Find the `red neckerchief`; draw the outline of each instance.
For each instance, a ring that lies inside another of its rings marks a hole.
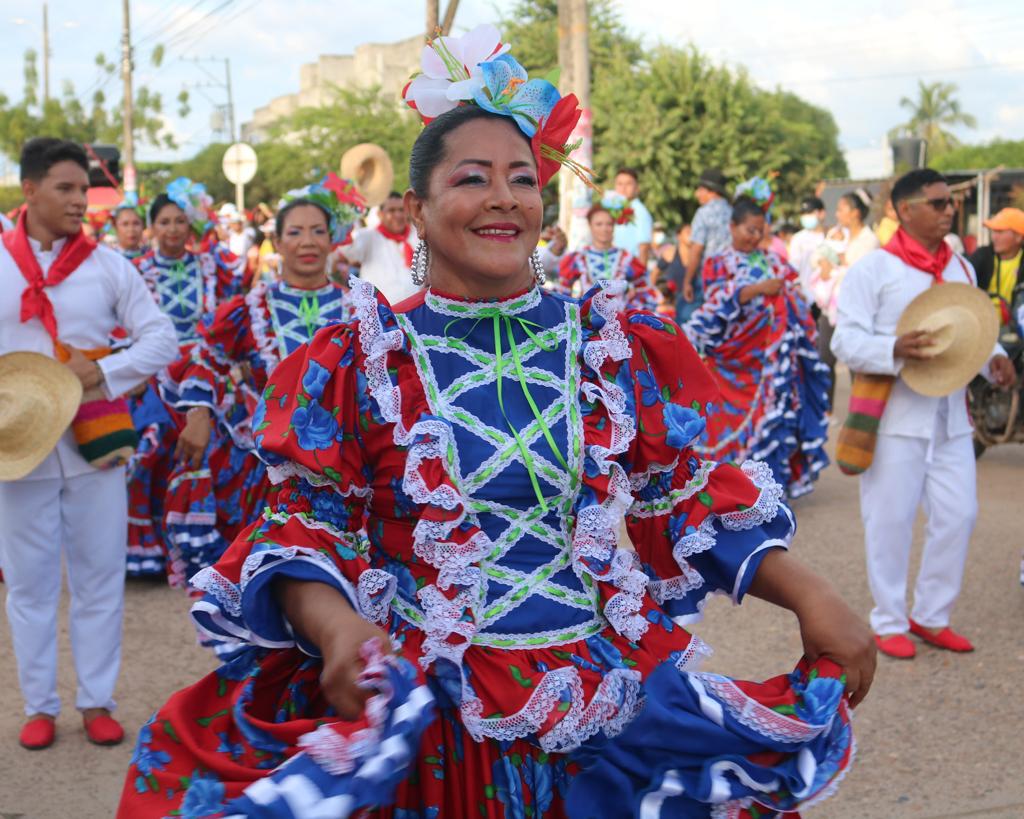
[[[943,274],[953,255],[953,251],[945,241],[941,241],[937,250],[934,254],[930,253],[917,241],[910,236],[901,226],[884,247],[886,251],[896,256],[910,266],[914,268],[930,274],[935,277],[936,283],[943,283]]]
[[[38,317],[56,344],[57,340],[57,327],[54,309],[45,289],[60,284],[86,260],[96,247],[96,243],[81,232],[68,237],[58,256],[44,275],[29,242],[26,226],[27,212],[23,210],[14,231],[4,232],[2,236],[3,243],[29,285],[22,292],[20,319],[22,323]]]
[[[405,266],[411,269],[413,257],[413,249],[409,239],[411,231],[411,226],[407,225],[403,233],[394,233],[385,228],[382,224],[378,224],[376,230],[386,238],[402,245]]]

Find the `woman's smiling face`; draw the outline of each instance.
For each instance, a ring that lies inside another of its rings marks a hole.
[[[421,199],[410,190],[405,196],[419,235],[429,246],[431,257],[430,284],[443,291],[468,297],[485,298],[500,297],[529,287],[533,279],[528,258],[536,247],[542,224],[543,209],[535,161],[529,143],[511,120],[496,117],[476,119],[460,125],[445,137],[445,155],[431,173],[427,198]]]

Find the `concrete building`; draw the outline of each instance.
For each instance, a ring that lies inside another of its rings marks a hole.
[[[379,86],[384,93],[393,93],[397,104],[401,104],[400,93],[412,74],[419,69],[420,54],[424,44],[423,36],[415,36],[395,43],[381,44],[365,44],[357,47],[352,55],[321,55],[316,62],[302,65],[300,69],[300,87],[299,92],[275,98],[266,105],[255,110],[251,121],[241,124],[241,135],[244,142],[257,143],[268,137],[270,127],[279,120],[291,115],[303,107],[322,107],[331,103],[335,87],[354,90]]]

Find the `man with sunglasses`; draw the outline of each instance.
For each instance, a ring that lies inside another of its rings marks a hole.
[[[970,264],[943,240],[951,229],[955,207],[946,179],[933,169],[918,169],[896,181],[891,198],[901,226],[885,246],[868,254],[851,267],[843,281],[831,350],[855,372],[893,376],[895,380],[881,414],[872,464],[860,477],[861,510],[865,533],[869,584],[875,604],[870,618],[880,652],[895,658],[911,659],[917,651],[907,632],[939,648],[963,653],[974,649],[969,640],[949,627],[950,617],[960,590],[969,542],[977,514],[975,463],[964,389],[938,399],[913,392],[899,376],[905,360],[929,358],[930,335],[919,330],[896,337],[897,321],[912,300],[932,285],[946,282],[977,283]],[[922,501],[928,518],[925,542],[910,618],[906,610],[906,588],[915,517]],[[1014,368],[997,344],[982,374],[1004,388],[1014,382]]]

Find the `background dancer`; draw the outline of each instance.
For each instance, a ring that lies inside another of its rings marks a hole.
[[[696,451],[719,462],[763,461],[769,465],[775,478],[793,498],[810,492],[820,471],[827,466],[826,444],[829,376],[815,349],[816,327],[801,290],[796,272],[771,252],[758,249],[766,229],[765,209],[770,201],[766,182],[760,181],[761,203],[742,195],[735,203],[731,219],[732,248],[706,261],[703,277],[705,301],[684,326],[688,338],[707,359],[722,398],[710,416]]]
[[[559,267],[559,289],[566,294],[581,297],[599,283],[617,281],[625,284],[621,305],[622,309],[644,309],[653,311],[657,309],[659,298],[657,291],[647,283],[647,272],[638,259],[626,250],[613,245],[615,220],[610,210],[601,203],[591,207],[586,214],[592,242],[562,257]]]
[[[241,291],[245,263],[222,247],[210,244],[208,237],[214,225],[210,209],[212,202],[203,185],[180,177],[152,202],[149,212],[155,247],[134,261],[159,308],[172,319],[178,339],[180,358],[188,358],[199,337],[199,324],[212,315],[218,305]],[[170,488],[169,477],[174,467],[177,436],[186,419],[169,410],[161,400],[154,380],[143,395],[132,401],[132,413],[142,442],[129,470],[129,496],[130,518],[128,553],[128,575],[139,576],[167,573],[171,584],[179,587],[186,582],[181,568],[166,563],[171,546],[164,526],[165,497]]]
[[[326,268],[332,246],[342,243],[366,208],[340,202],[334,190],[343,183],[331,174],[320,183],[286,194],[276,217],[282,280],[271,284],[259,282],[249,294],[239,295],[220,306],[210,324],[199,328],[200,340],[192,355],[176,363],[161,384],[161,395],[168,404],[188,419],[176,442],[177,466],[169,481],[173,489],[166,501],[166,526],[176,573],[189,577],[216,561],[236,536],[262,513],[270,488],[264,465],[253,452],[253,411],[277,362],[311,339],[319,328],[352,318],[347,292],[327,279]]]
[[[52,744],[61,703],[57,693],[57,618],[62,582],[62,565],[66,565],[71,597],[69,628],[78,683],[76,706],[83,714],[87,739],[98,744],[117,744],[123,737],[121,726],[110,716],[119,668],[124,589],[126,515],[124,466],[99,469],[82,456],[72,430],[67,430],[31,473],[11,476],[0,485],[0,556],[7,585],[7,610],[27,719],[19,739],[25,748],[42,749]],[[28,350],[55,358],[58,349],[70,356],[68,361],[96,415],[82,420],[96,427],[110,421],[112,408],[102,402],[119,397],[172,361],[177,350],[170,321],[159,312],[134,269],[117,252],[88,240],[81,231],[88,186],[88,160],[78,144],[39,137],[24,144],[20,167],[25,205],[15,230],[4,233],[0,257],[0,354]],[[94,362],[83,353],[106,347],[114,327],[125,327],[135,341],[132,347]]]

